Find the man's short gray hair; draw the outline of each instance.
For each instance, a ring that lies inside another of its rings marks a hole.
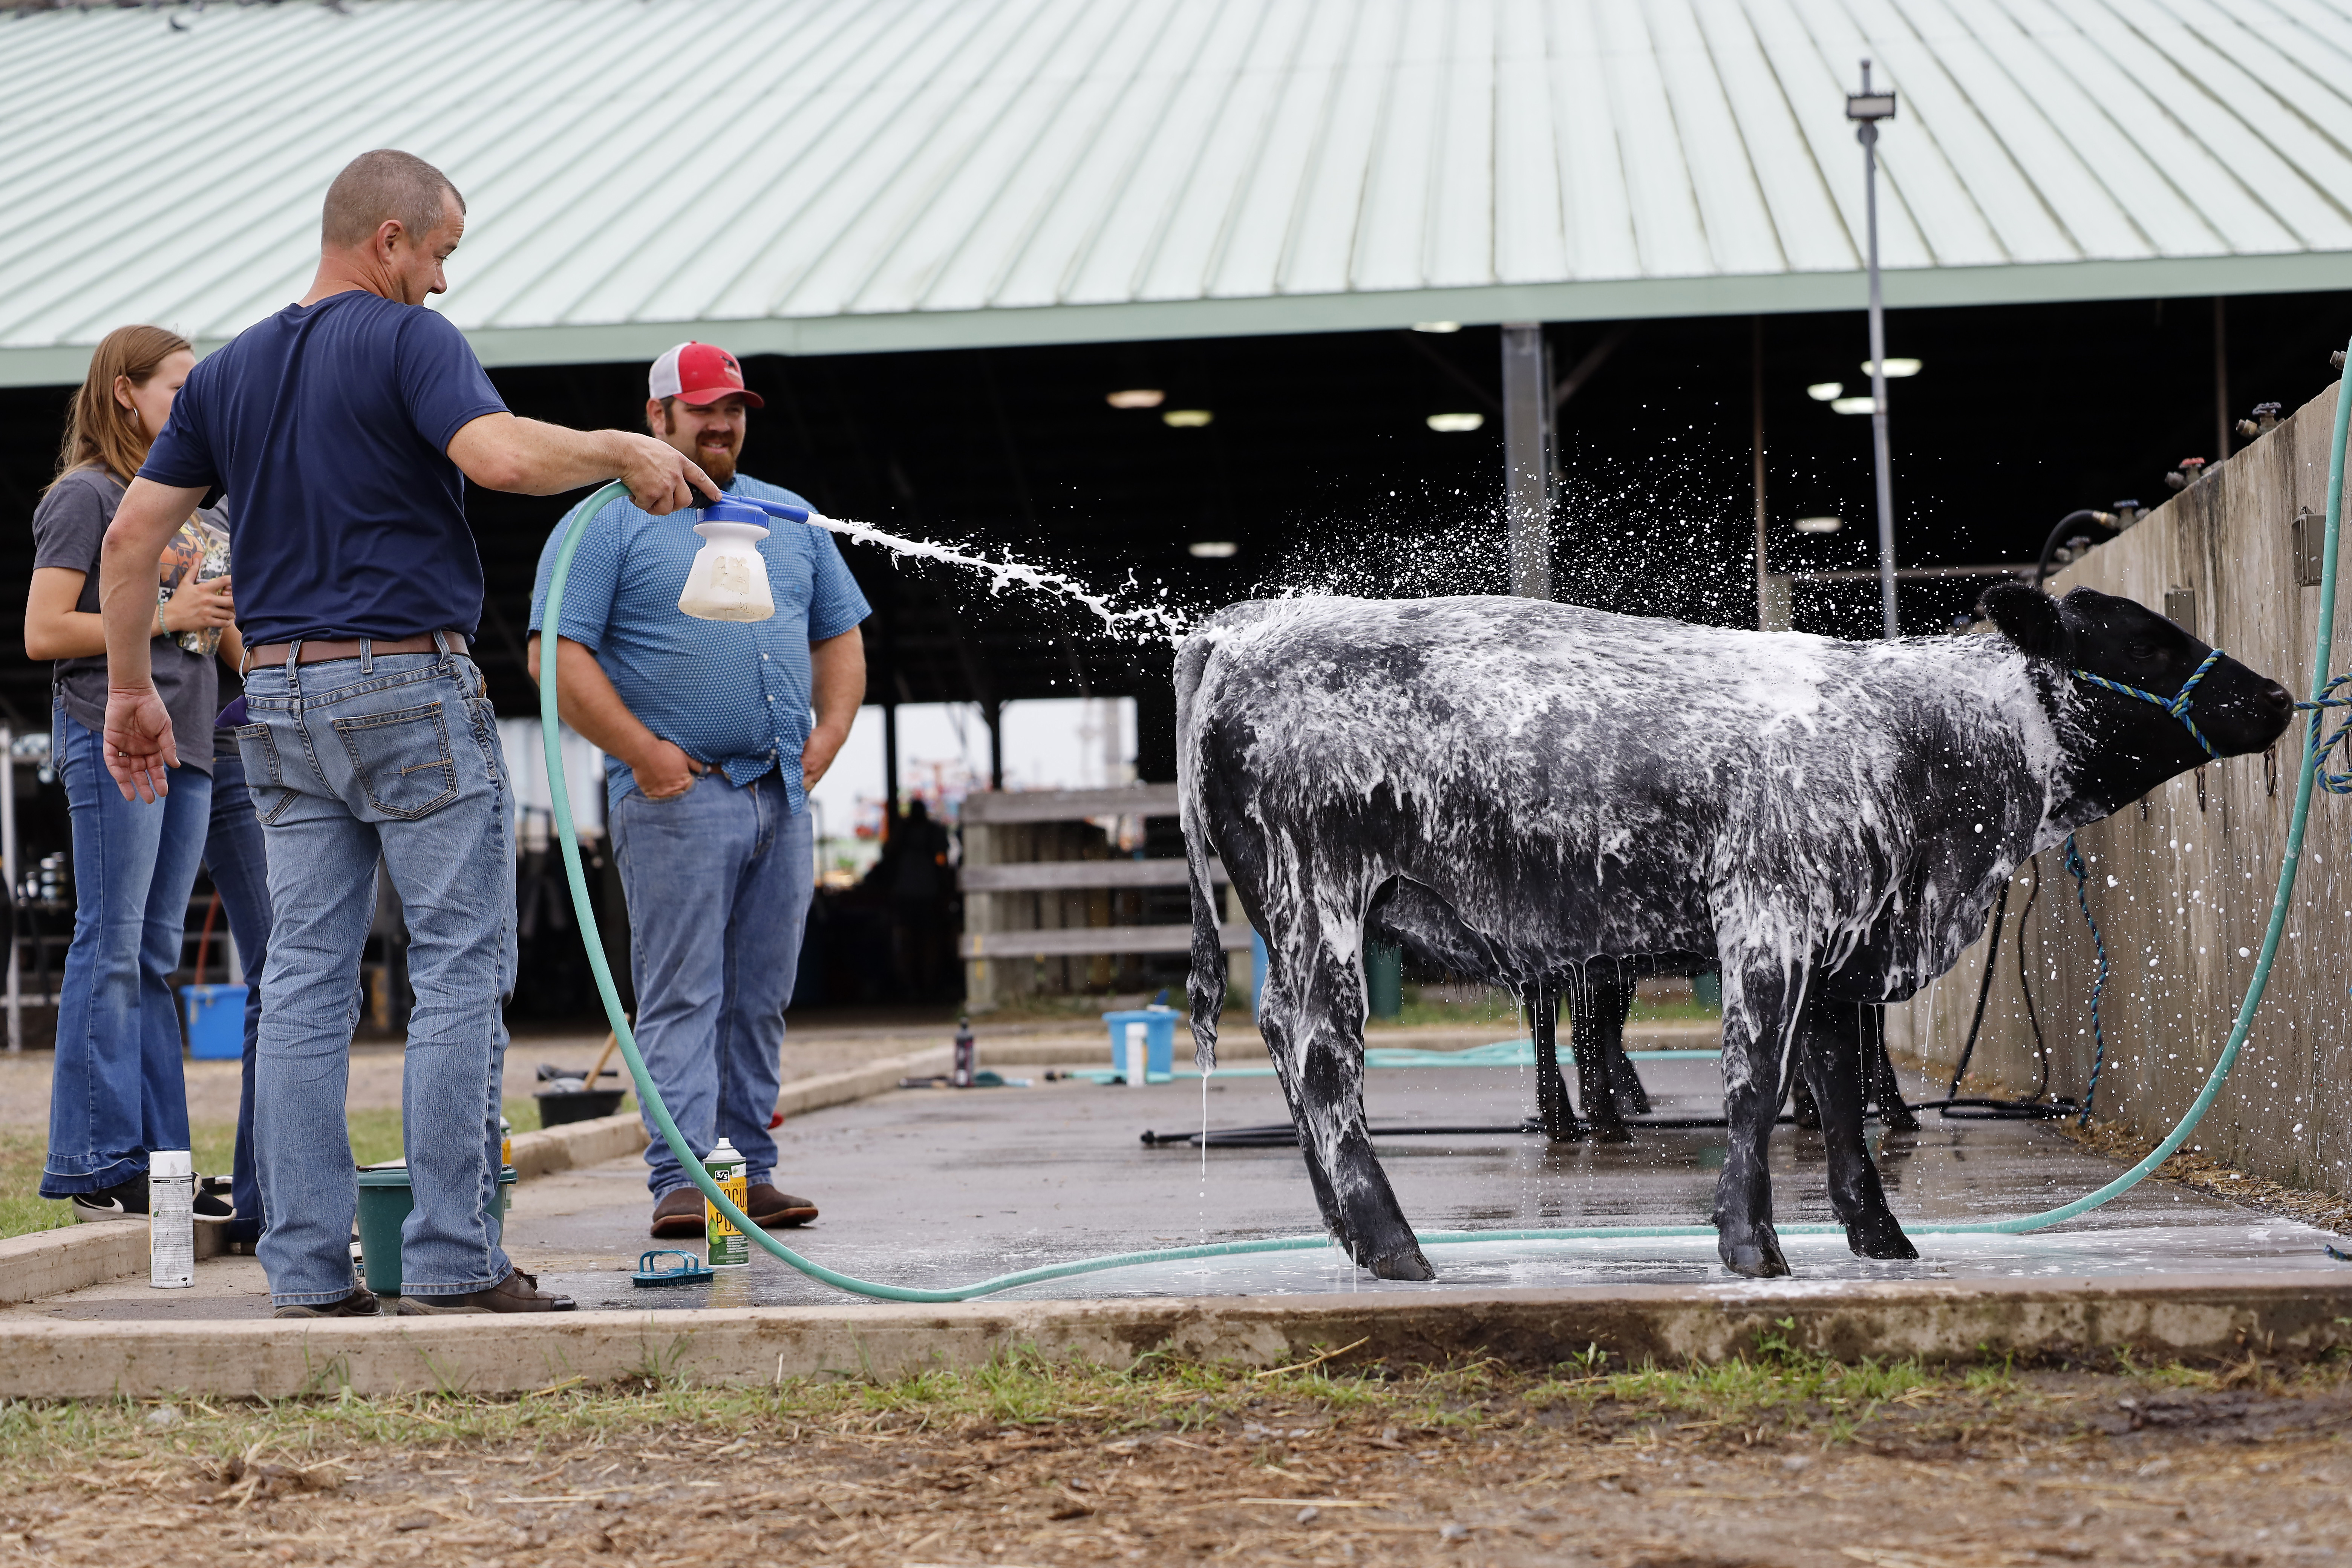
[[[396,220],[416,243],[442,224],[445,215],[443,192],[455,198],[461,215],[466,209],[465,200],[446,176],[427,162],[404,152],[383,148],[361,154],[343,168],[331,185],[325,198],[322,221],[322,247],[340,249],[364,243],[385,220]]]

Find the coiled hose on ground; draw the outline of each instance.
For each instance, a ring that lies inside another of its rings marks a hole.
[[[581,933],[605,1011],[640,1100],[694,1183],[716,1209],[759,1247],[805,1276],[848,1293],[887,1301],[929,1304],[961,1301],[1074,1276],[1139,1266],[1259,1254],[1318,1250],[1333,1245],[1323,1234],[1237,1241],[1079,1258],[944,1289],[921,1289],[855,1279],[809,1259],[755,1225],[718,1186],[681,1135],[646,1070],[608,966],[583,867],[561,749],[555,658],[542,659],[542,736],[561,849]],[[2347,438],[2352,400],[2339,385],[2329,466],[2323,569],[2309,722],[2285,849],[2268,924],[2246,993],[2224,1047],[2195,1100],[2168,1136],[2132,1168],[2093,1193],[2046,1211],[2001,1221],[1916,1226],[1911,1235],[2019,1235],[2043,1230],[2095,1209],[2134,1188],[2182,1145],[2209,1110],[2244,1045],[2269,977],[2291,904],[2322,746],[2317,705],[2328,693]],[[1572,1227],[1423,1233],[1422,1246],[1698,1237],[1716,1236],[1712,1226]],[[552,571],[542,624],[558,626],[569,566],[590,521],[610,500],[626,498],[625,487],[614,482],[591,496],[568,517]],[[1782,1236],[1844,1234],[1838,1225],[1792,1225],[1777,1227]]]

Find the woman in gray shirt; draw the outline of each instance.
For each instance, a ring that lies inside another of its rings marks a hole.
[[[101,757],[107,675],[98,566],[105,531],[195,360],[185,341],[158,327],[117,329],[100,344],[72,408],[57,477],[33,516],[37,554],[25,621],[27,656],[54,660],[52,763],[67,788],[72,827],[77,918],[61,984],[43,1197],[74,1200],[79,1216],[145,1213],[148,1151],[189,1148],[179,1023],[168,977],[178,968],[188,900],[208,832],[218,658],[241,658],[226,562],[226,515],[214,507],[191,516],[159,559],[152,655],[156,684],[172,715],[181,760],[167,797],[147,804],[122,799]]]

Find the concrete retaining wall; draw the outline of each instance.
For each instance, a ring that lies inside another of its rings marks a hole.
[[[2187,1276],[2144,1283],[2114,1279],[1598,1288],[1381,1297],[1275,1298],[603,1312],[524,1318],[148,1323],[37,1321],[0,1324],[0,1397],[286,1396],[328,1392],[515,1394],[572,1383],[606,1384],[650,1376],[740,1387],[821,1373],[887,1378],[929,1367],[973,1367],[1016,1348],[1122,1367],[1153,1349],[1199,1360],[1270,1368],[1350,1346],[1332,1365],[1432,1365],[1493,1354],[1519,1366],[1553,1366],[1595,1344],[1623,1363],[1715,1362],[1752,1352],[1767,1333],[1824,1354],[1957,1360],[2108,1355],[2122,1348],[2152,1359],[2309,1358],[2352,1340],[2352,1279]]]
[[[2260,949],[2291,813],[2302,746],[2300,721],[2270,758],[2252,756],[2209,764],[2078,836],[2091,873],[2088,895],[2113,964],[2101,1015],[2107,1045],[2095,1109],[2151,1139],[2169,1130],[2197,1094],[2225,1041]],[[2307,696],[2319,589],[2297,584],[2291,529],[2300,509],[2324,514],[2336,393],[2332,388],[2142,522],[2056,577],[2053,592],[2086,585],[2164,610],[2168,594],[2194,594],[2194,634]],[[2195,1140],[2206,1149],[2270,1179],[2341,1193],[2352,1186],[2352,1109],[2343,1091],[2352,1067],[2347,991],[2352,966],[2352,798],[2316,795],[2292,918],[2253,1032],[2229,1084]],[[2083,1094],[2095,1054],[2088,1006],[2097,962],[2058,849],[2038,859],[2042,886],[2022,937],[2057,1093]],[[2036,1078],[2033,1041],[2019,985],[2019,914],[2037,872],[2024,871],[2014,887],[1993,990],[1969,1082],[1973,1090],[2030,1089]],[[1889,1046],[1943,1076],[1958,1059],[1983,972],[1982,942],[1949,974],[1889,1016]],[[2352,591],[2336,609],[2336,668],[2352,668]]]

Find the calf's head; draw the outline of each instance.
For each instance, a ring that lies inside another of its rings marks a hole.
[[[2176,623],[2132,600],[2078,587],[2058,601],[2027,585],[2012,582],[1994,585],[1979,599],[1980,611],[2022,652],[2055,666],[2054,677],[2074,683],[2091,742],[2074,757],[2077,787],[2113,810],[2162,782],[2210,760],[2261,751],[2276,741],[2292,721],[2294,701],[2284,688],[2203,643]],[[2179,701],[2184,687],[2190,689],[2186,705]]]

